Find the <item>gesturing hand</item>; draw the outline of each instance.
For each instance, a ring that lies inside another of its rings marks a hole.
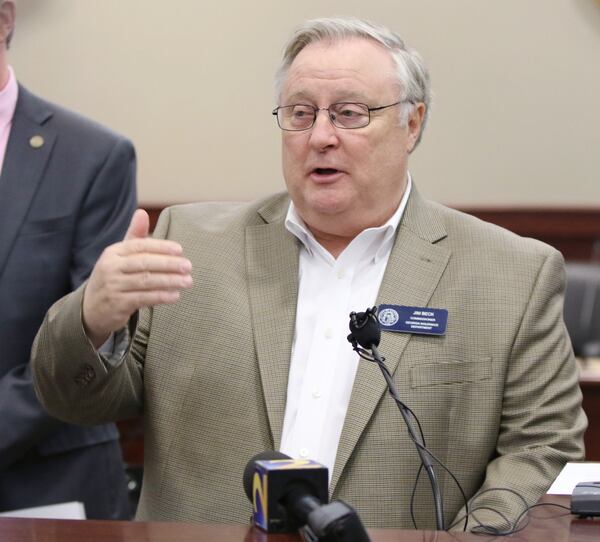
[[[124,327],[133,313],[140,308],[160,304],[173,304],[179,299],[181,289],[192,287],[191,262],[182,256],[182,248],[177,242],[149,238],[149,216],[144,210],[138,209],[133,216],[124,240],[106,248],[95,265],[85,290],[83,302],[83,322],[86,333],[97,349],[109,338],[111,333]]]

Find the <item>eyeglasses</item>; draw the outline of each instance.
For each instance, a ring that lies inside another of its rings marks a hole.
[[[407,102],[414,103],[410,100],[401,100],[391,104],[375,107],[369,107],[365,104],[360,103],[344,102],[335,103],[326,108],[319,108],[306,104],[296,104],[276,107],[271,113],[277,117],[278,124],[281,129],[287,131],[299,131],[311,129],[315,123],[317,115],[319,111],[327,111],[329,119],[334,126],[344,129],[356,129],[364,127],[370,123],[371,117],[371,112],[378,111]]]

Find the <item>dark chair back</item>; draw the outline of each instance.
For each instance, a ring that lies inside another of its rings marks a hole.
[[[564,318],[572,343],[574,352],[576,356],[585,358],[590,357],[600,357],[600,264],[590,263],[566,263],[567,283],[564,310]]]

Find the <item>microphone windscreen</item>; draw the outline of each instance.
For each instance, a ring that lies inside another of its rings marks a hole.
[[[252,488],[254,471],[256,467],[255,462],[261,460],[291,459],[289,456],[281,452],[273,450],[268,450],[255,455],[248,462],[244,470],[243,477],[243,484],[244,490],[249,500],[253,502]]]
[[[379,346],[381,333],[380,325],[376,313],[376,307],[369,309],[365,312],[351,313],[350,318],[350,323],[349,328],[352,336],[348,338],[351,342],[351,337],[364,348],[369,349],[373,346]]]
[[[244,489],[253,507],[252,519],[254,524],[267,532],[290,532],[296,530],[306,522],[306,515],[312,508],[328,501],[328,468],[314,461],[306,459],[293,459],[281,452],[269,451],[254,456],[248,463],[244,472]]]

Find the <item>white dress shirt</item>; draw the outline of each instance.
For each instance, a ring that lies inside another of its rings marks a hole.
[[[280,451],[294,458],[313,459],[328,467],[331,480],[340,437],[349,403],[359,359],[347,339],[349,332],[349,315],[351,311],[361,312],[374,305],[394,241],[395,233],[404,211],[412,183],[409,174],[407,187],[398,208],[392,217],[382,226],[363,230],[336,259],[318,243],[297,213],[292,202],[289,207],[284,226],[302,242],[299,259],[299,285],[295,329],[288,383],[287,398]]]

